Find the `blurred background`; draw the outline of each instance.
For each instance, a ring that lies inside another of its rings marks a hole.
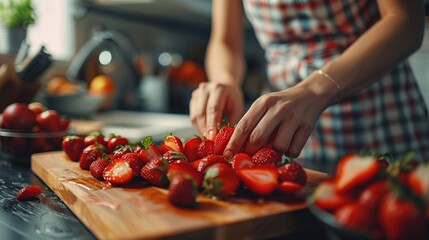
[[[97,110],[102,111],[113,109],[169,113],[188,113],[188,103],[192,90],[201,82],[206,80],[204,68],[204,55],[210,31],[211,0],[57,0],[53,1],[39,0],[31,0],[34,13],[34,21],[26,27],[25,46],[5,46],[4,31],[0,28],[0,64],[14,63],[17,69],[17,59],[25,64],[24,60],[44,53],[49,56],[51,62],[45,65],[46,70],[28,81],[38,84],[35,91],[29,92],[28,96],[34,95],[35,100],[54,102],[58,100],[46,100],[46,94],[61,94],[78,92],[83,89],[88,89],[95,78],[102,75],[113,81],[114,91],[105,90],[104,94],[110,96],[101,103]],[[266,86],[263,53],[256,39],[252,28],[247,23],[246,34],[246,59],[248,66],[246,77],[243,85],[246,101],[249,105]],[[421,49],[411,57],[411,61],[424,95],[425,101],[429,104],[429,20],[427,20],[424,43]],[[78,86],[65,86],[60,91],[57,85],[65,79]],[[99,80],[99,88],[108,80]],[[12,39],[15,44],[22,43],[18,40]]]

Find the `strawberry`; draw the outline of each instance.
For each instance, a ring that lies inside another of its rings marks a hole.
[[[298,163],[293,161],[290,163],[288,163],[277,168],[277,169],[279,173],[279,180],[280,182],[287,181],[294,182],[299,184],[303,186],[305,186],[305,185],[307,181],[307,175],[305,171],[301,165]]]
[[[168,199],[171,204],[178,207],[193,208],[197,206],[196,198],[198,193],[198,187],[196,183],[191,179],[180,175],[176,175],[171,181],[168,190]]]
[[[180,138],[170,133],[169,135],[164,138],[164,143],[162,144],[160,144],[162,154],[163,153],[165,153],[167,151],[172,150],[178,152],[183,153],[183,143]]]
[[[370,185],[361,192],[359,194],[358,198],[358,202],[366,206],[366,210],[368,211],[372,211],[377,213],[380,205],[380,202],[389,191],[388,185],[386,180],[380,180]]]
[[[290,194],[294,194],[302,190],[304,186],[298,183],[291,181],[281,181],[279,185],[277,190],[282,194],[288,195]]]
[[[130,144],[126,144],[128,145],[119,146],[112,151],[114,152],[109,152],[113,154],[114,158],[119,158],[123,156],[125,154],[133,152],[133,146]]]
[[[199,160],[196,160],[192,162],[191,161],[191,165],[197,169],[198,171],[198,167],[202,159],[197,159]]]
[[[156,146],[153,142],[153,138],[151,136],[147,136],[141,141],[137,143],[137,146],[134,151],[138,153],[140,157],[145,163],[149,163],[152,159],[158,158],[162,156],[161,152],[157,145]]]
[[[171,163],[178,160],[183,160],[187,161],[187,160],[184,154],[180,152],[177,152],[173,150],[170,150],[166,152],[161,156],[169,163]]]
[[[115,136],[108,142],[107,143],[107,148],[108,152],[112,152],[117,148],[120,146],[124,146],[129,144],[129,140],[127,138],[120,136]]]
[[[386,195],[380,205],[379,217],[381,226],[386,235],[387,239],[406,239],[421,240],[428,239],[429,235],[426,226],[424,210],[408,197],[398,195],[398,192],[393,191]]]
[[[83,151],[80,158],[79,163],[80,168],[85,170],[89,170],[91,163],[98,159],[102,157],[104,146],[103,146],[99,144],[95,144],[93,145],[87,146]]]
[[[38,185],[32,185],[24,187],[18,192],[17,197],[17,199],[20,200],[28,200],[38,196],[40,193],[41,195],[42,188]]]
[[[232,158],[230,162],[230,164],[233,170],[237,172],[240,169],[244,167],[249,167],[254,166],[254,164],[251,159],[251,158],[248,154],[240,152],[240,153],[235,154]]]
[[[204,175],[200,172],[190,163],[186,161],[182,160],[177,160],[169,165],[167,171],[167,176],[170,181],[177,175],[184,176],[193,180],[197,183],[198,187],[202,185]]]
[[[367,235],[372,235],[373,230],[377,228],[377,217],[376,213],[371,211],[367,211],[366,205],[362,203],[358,202],[354,202],[348,204],[341,207],[335,212],[334,216],[340,225],[341,224],[345,228],[357,231]]]
[[[195,161],[195,160],[199,159],[198,150],[199,145],[201,144],[202,140],[200,137],[196,136],[189,139],[185,142],[183,152],[189,162]]]
[[[233,194],[237,190],[240,185],[240,179],[231,167],[227,164],[219,163],[215,163],[207,168],[204,178],[203,187],[207,195],[216,198],[224,198]]]
[[[210,140],[207,139],[203,139],[198,148],[198,154],[199,158],[203,158],[214,153],[213,146],[214,148],[214,142]]]
[[[268,165],[260,166],[246,167],[238,170],[238,175],[246,187],[251,191],[256,194],[260,196],[267,196],[276,190],[279,183],[278,180],[279,176],[277,170],[274,166]]]
[[[351,193],[340,193],[336,191],[335,185],[335,181],[331,179],[323,182],[319,184],[313,194],[314,204],[321,209],[325,211],[332,212],[340,207],[345,205],[353,201],[354,197]]]
[[[63,138],[62,144],[62,148],[65,153],[70,160],[78,162],[85,146],[83,137],[78,136],[70,135],[72,136],[67,136]]]
[[[409,175],[408,179],[408,183],[412,191],[416,194],[420,196],[425,196],[423,195],[429,196],[429,163],[422,163],[417,166]]]
[[[95,144],[101,144],[107,148],[107,143],[104,139],[104,135],[99,131],[94,131],[85,136],[84,139],[85,147]]]
[[[252,162],[256,165],[260,166],[265,165],[271,165],[275,166],[277,163],[281,161],[282,155],[281,153],[269,147],[264,147],[260,149],[252,156]]]
[[[223,153],[234,131],[234,128],[228,125],[226,125],[222,127],[217,134],[214,141],[214,147],[213,145],[214,154],[221,155],[223,155]]]
[[[130,166],[129,163],[122,158],[118,158],[116,159],[115,159],[107,165],[103,173],[103,178],[110,184],[114,186],[117,186],[126,184],[132,181],[134,176],[133,170]]]
[[[96,179],[100,180],[104,180],[103,175],[103,173],[105,169],[110,162],[108,159],[104,158],[101,158],[91,163],[89,169],[92,176]]]
[[[141,170],[145,163],[139,156],[137,153],[131,152],[133,153],[126,153],[121,157],[128,163],[132,169],[135,177],[140,176]]]
[[[206,157],[202,158],[200,162],[199,161],[198,169],[196,169],[200,172],[205,173],[205,172],[207,168],[208,167],[216,163],[228,164],[228,163],[225,157],[218,155],[211,154]]]
[[[361,186],[369,183],[376,178],[380,176],[381,172],[386,168],[383,166],[383,162],[376,159],[371,156],[362,156],[355,154],[350,154],[352,155],[347,155],[340,159],[337,169],[337,174],[336,189],[340,192],[350,191],[357,188]]]
[[[148,164],[144,165],[141,171],[141,176],[144,180],[153,185],[159,187],[165,187],[169,184],[166,174],[169,163],[161,157],[151,160]]]

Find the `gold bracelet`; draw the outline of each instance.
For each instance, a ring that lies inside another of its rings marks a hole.
[[[340,102],[342,97],[341,90],[341,88],[338,82],[335,80],[325,72],[323,70],[319,69],[319,70],[315,71],[319,74],[323,76],[331,81],[335,84],[338,89],[338,101],[336,102]]]

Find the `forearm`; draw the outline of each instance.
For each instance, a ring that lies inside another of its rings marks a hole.
[[[240,85],[244,76],[245,68],[245,63],[243,55],[241,48],[235,48],[227,43],[222,42],[218,42],[209,44],[207,51],[206,60],[206,68],[208,76],[209,81],[221,83],[229,85]]]
[[[336,59],[325,65],[322,69],[338,82],[341,87],[341,93],[342,99],[358,92],[380,78],[398,63],[402,61],[420,47],[422,41],[424,26],[424,18],[423,7],[418,4],[399,4],[395,7],[401,6],[401,11],[396,11],[391,9],[387,10],[381,8],[381,19],[348,48],[345,52]],[[335,102],[333,94],[338,89],[328,80],[323,81],[307,81],[316,84],[322,84],[320,94],[324,94],[331,96],[329,105]],[[317,74],[312,74],[308,80],[313,80],[323,77]],[[317,86],[312,86],[315,90]]]
[[[391,11],[384,14],[379,22],[378,22],[369,30],[363,35],[338,58],[325,67],[325,71],[330,73],[331,76],[338,81],[342,89],[342,93],[344,97],[355,93],[369,85],[378,79],[398,63],[407,57],[420,47],[423,38],[424,22],[423,5],[419,8],[409,9],[408,12],[413,14],[404,14],[403,12]]]

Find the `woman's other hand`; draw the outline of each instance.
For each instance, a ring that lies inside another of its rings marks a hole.
[[[243,94],[240,86],[222,84],[213,82],[205,82],[200,84],[198,88],[193,93],[190,102],[190,117],[191,121],[201,136],[205,136],[208,140],[213,138],[217,132],[217,125],[222,122],[224,116],[226,116],[225,120],[229,123],[234,124],[240,119],[244,112],[244,103]]]

